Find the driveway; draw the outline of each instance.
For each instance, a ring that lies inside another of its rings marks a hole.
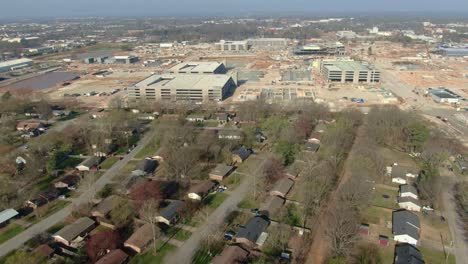
[[[78,197],[73,200],[73,203],[25,230],[21,233],[0,245],[0,257],[5,255],[14,250],[20,248],[23,244],[36,235],[40,234],[59,222],[63,221],[71,213],[74,206],[90,201],[98,191],[102,189],[106,184],[111,182],[113,177],[131,160],[132,160],[137,153],[149,142],[152,136],[152,132],[148,132],[140,141],[138,145],[127,155],[121,160],[117,162],[100,177],[95,183],[91,189],[87,190]]]
[[[225,216],[233,210],[233,208],[237,208],[237,205],[251,189],[254,179],[253,175],[243,177],[243,180],[239,186],[231,192],[229,196],[197,229],[186,242],[172,254],[165,258],[164,263],[172,264],[173,263],[191,263],[192,258],[199,246],[202,239],[206,237],[218,228],[223,223]],[[263,162],[256,168],[261,168],[264,161]]]

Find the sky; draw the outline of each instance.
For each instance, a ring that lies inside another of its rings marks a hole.
[[[0,18],[21,18],[101,16],[177,16],[252,15],[282,15],[303,14],[318,15],[325,13],[351,13],[392,12],[454,12],[468,14],[468,0],[338,0],[0,0]]]

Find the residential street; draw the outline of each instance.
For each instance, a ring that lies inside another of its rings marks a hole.
[[[251,175],[243,177],[243,180],[239,186],[231,192],[228,198],[201,224],[188,240],[172,254],[165,258],[164,263],[172,264],[173,263],[191,263],[191,260],[199,245],[201,240],[222,224],[225,216],[231,211],[236,208],[238,204],[250,190],[255,178]],[[262,162],[257,168],[261,168],[263,164]]]
[[[57,223],[65,219],[71,212],[74,205],[78,205],[88,201],[95,196],[96,193],[104,187],[107,183],[111,182],[113,177],[132,159],[150,140],[153,133],[149,132],[139,141],[139,144],[127,155],[116,163],[101,176],[95,183],[93,187],[82,194],[73,201],[73,203],[54,214],[42,220],[11,239],[0,245],[0,256],[4,256],[11,251],[21,247],[26,242],[33,237],[38,234],[45,231]]]
[[[453,196],[453,187],[457,180],[461,180],[459,176],[447,176],[447,180],[445,186],[448,188],[442,191],[442,199],[444,210],[444,216],[448,223],[451,234],[453,241],[453,245],[452,252],[454,252],[455,258],[457,264],[468,264],[468,244],[465,238],[464,224],[458,213],[458,209],[455,200]]]

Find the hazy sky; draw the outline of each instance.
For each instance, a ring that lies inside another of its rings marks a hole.
[[[378,11],[382,12],[407,11],[436,11],[443,12],[454,11],[468,14],[468,0],[340,0],[0,0],[0,18],[56,17],[79,16],[155,16],[188,15],[243,15],[266,14],[285,15],[298,13],[305,14],[309,13],[315,15],[324,12],[337,12],[341,13],[352,12],[369,12]]]

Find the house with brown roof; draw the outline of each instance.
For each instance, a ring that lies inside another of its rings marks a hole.
[[[105,255],[96,262],[95,264],[123,264],[127,263],[129,259],[129,255],[120,249],[114,249],[107,254]]]
[[[152,242],[153,238],[153,233],[151,224],[147,223],[139,228],[124,242],[124,246],[129,248],[138,253],[140,253]]]
[[[76,187],[80,180],[80,177],[76,175],[69,175],[54,183],[55,188],[63,188],[72,189]]]
[[[41,244],[32,251],[34,253],[45,257],[50,258],[54,255],[55,252],[53,248],[46,244]]]
[[[50,188],[40,193],[34,198],[26,201],[25,204],[27,206],[35,209],[36,208],[55,200],[59,197],[60,193],[56,188]]]
[[[249,251],[244,249],[241,247],[237,245],[232,245],[225,247],[223,251],[212,259],[212,264],[234,264],[245,263],[249,254]]]
[[[288,193],[291,189],[294,183],[294,181],[289,178],[283,178],[276,183],[270,192],[270,195],[274,195],[279,196],[285,198]]]
[[[99,218],[104,218],[118,205],[119,201],[119,197],[115,195],[110,195],[112,196],[107,197],[100,202],[91,212],[91,216]]]
[[[223,164],[219,164],[209,173],[209,177],[212,181],[213,180],[220,182],[225,178],[229,176],[235,169],[235,167],[233,166],[228,166]]]
[[[16,126],[16,130],[21,131],[34,131],[38,130],[41,131],[45,131],[45,124],[39,121],[35,120],[28,120],[26,121],[22,121],[18,122]]]
[[[212,181],[204,181],[202,182],[201,182],[191,186],[189,190],[187,195],[189,199],[200,201],[213,191],[216,185],[216,183]]]
[[[80,171],[89,171],[93,168],[98,166],[102,160],[102,157],[92,156],[91,156],[87,158],[82,162],[78,165],[75,167]]]
[[[95,221],[87,217],[82,217],[71,224],[63,228],[53,235],[54,240],[67,246],[75,247],[78,244],[87,236],[89,232],[95,228]]]
[[[262,214],[267,216],[270,218],[276,214],[284,204],[285,203],[285,199],[279,196],[273,195],[275,196],[269,196],[264,204],[259,209]]]

